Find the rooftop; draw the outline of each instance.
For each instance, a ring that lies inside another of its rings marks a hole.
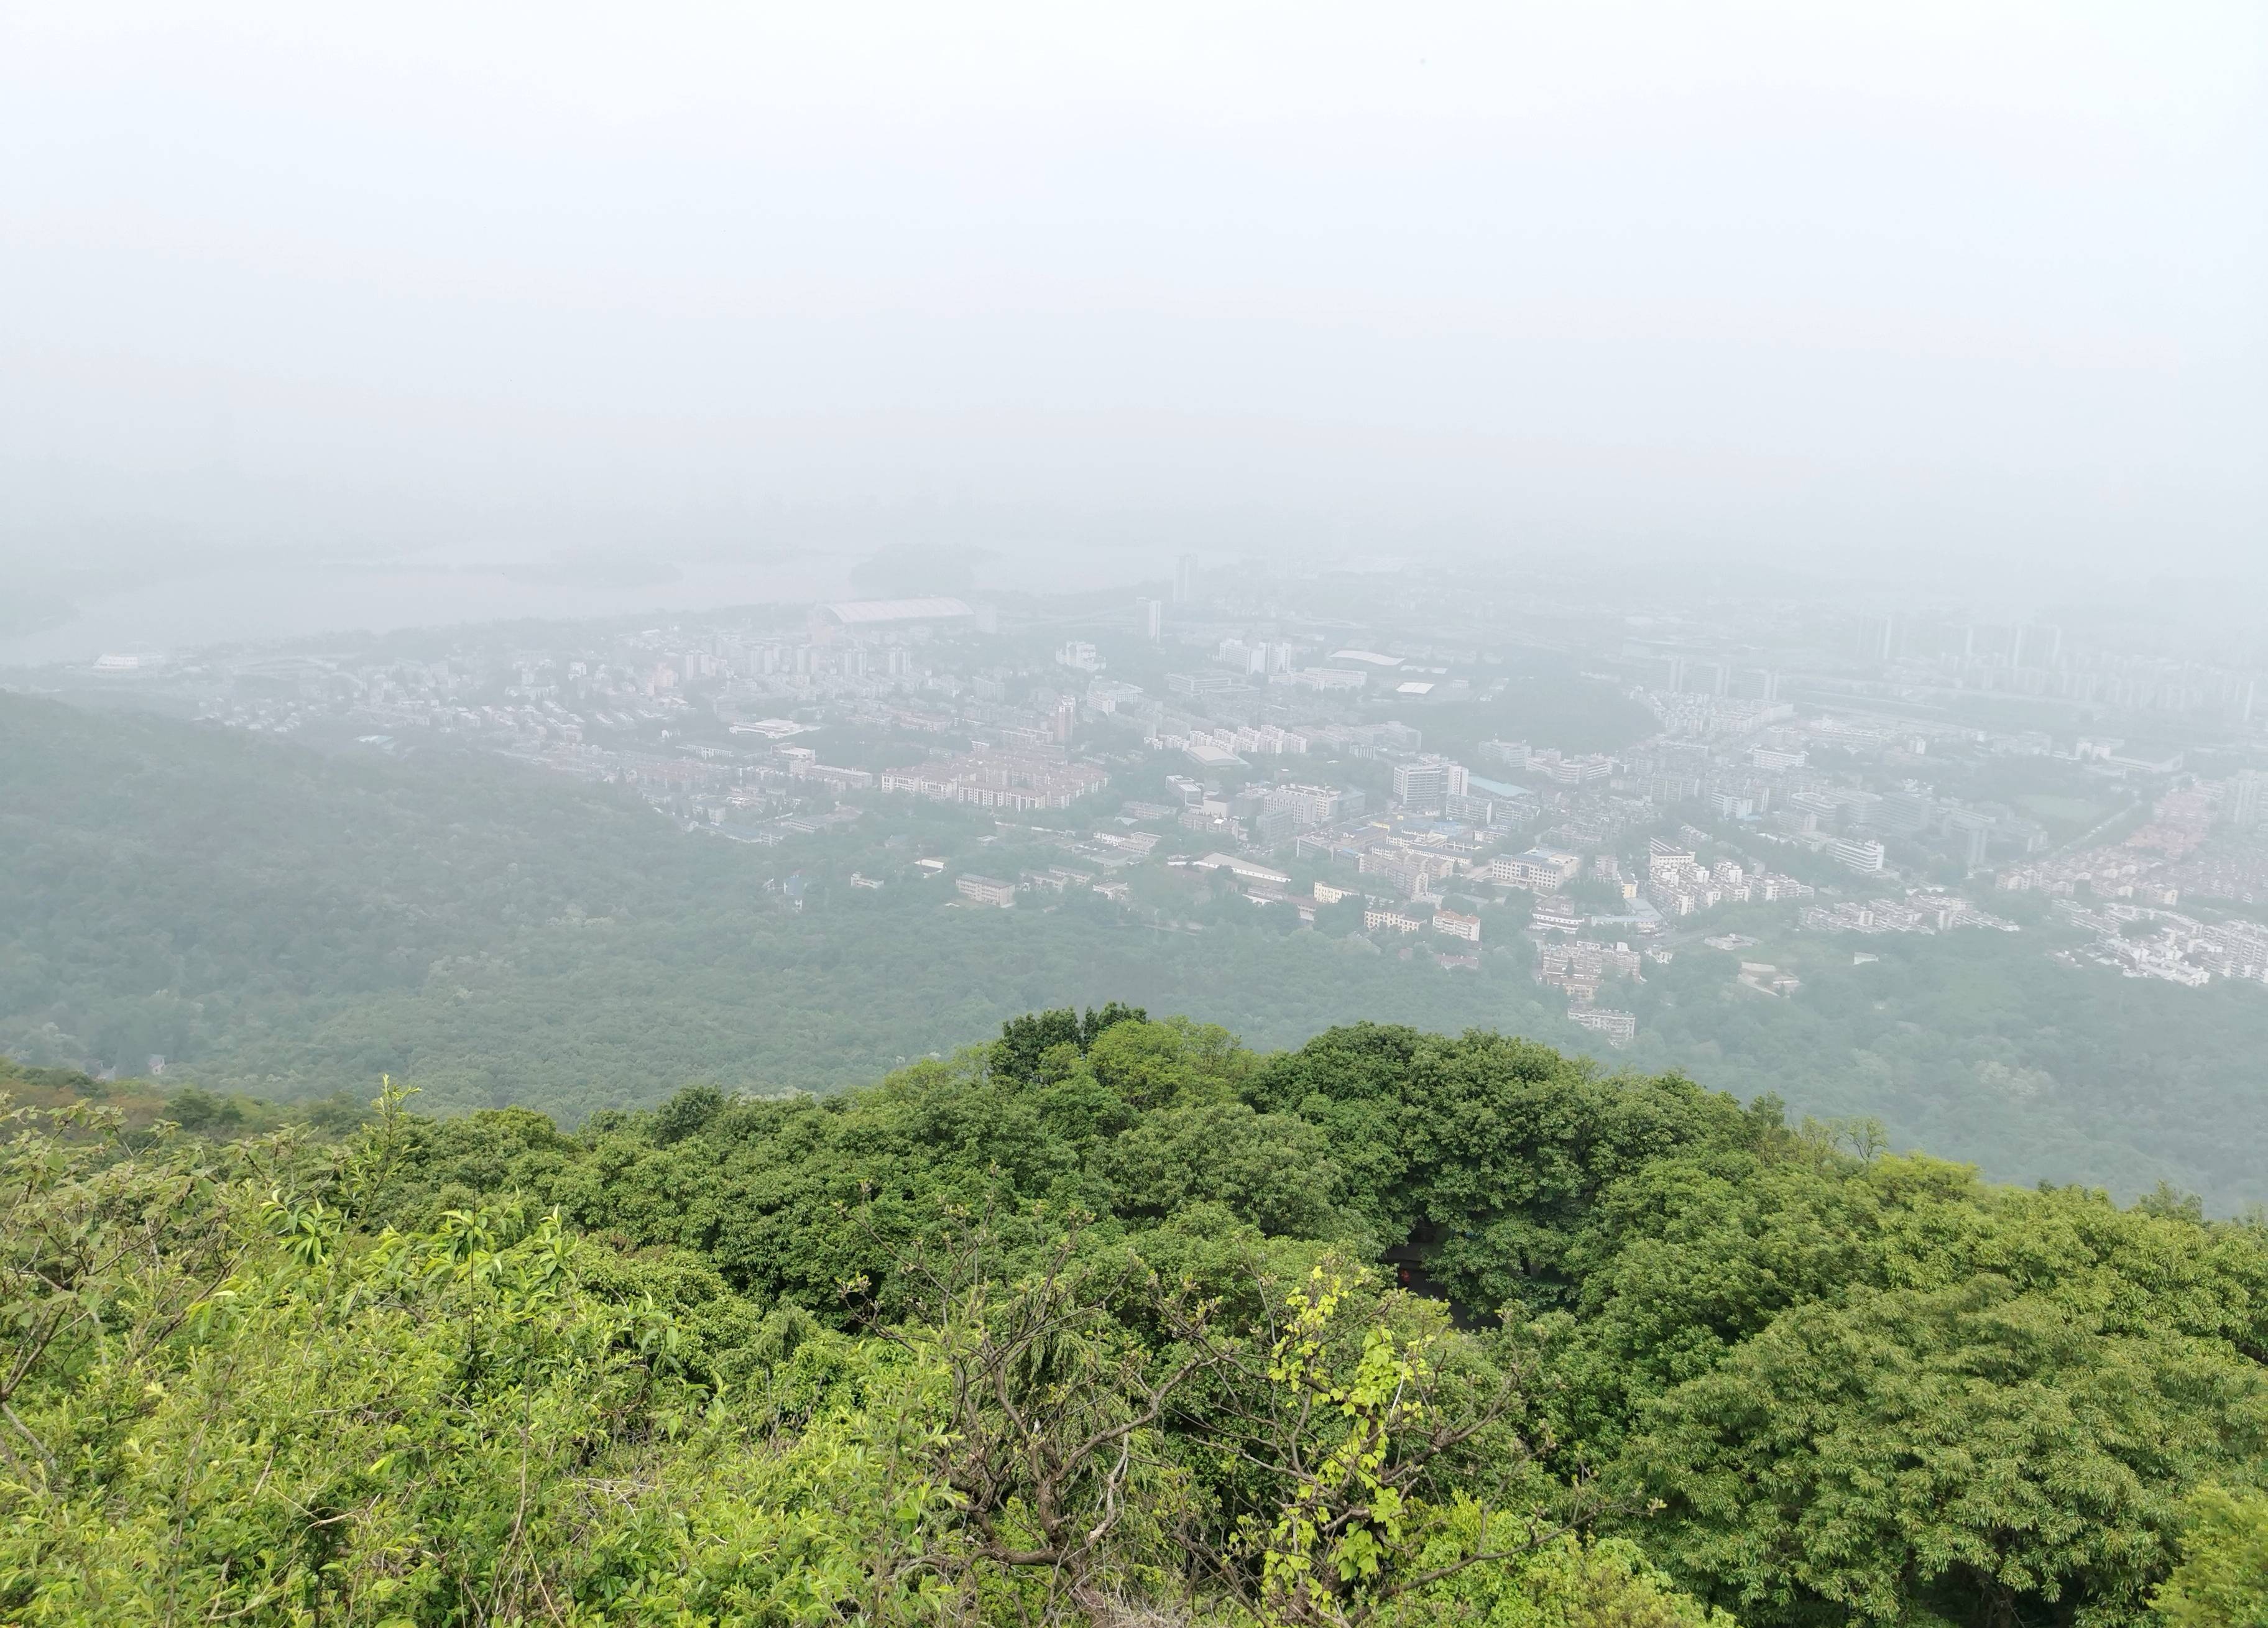
[[[960,599],[948,597],[917,598],[828,602],[817,608],[843,625],[855,626],[924,622],[966,618],[975,615],[970,607]]]

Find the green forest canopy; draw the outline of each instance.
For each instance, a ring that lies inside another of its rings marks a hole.
[[[28,1624],[189,1622],[1079,1623],[1631,1624],[2124,1624],[2260,1621],[2268,1431],[2268,1234],[2161,1196],[2124,1210],[2087,1190],[1999,1188],[1926,1156],[1885,1157],[1866,1128],[1797,1127],[1673,1074],[1615,1076],[1528,1042],[1357,1024],[1275,1055],[1248,1052],[1218,1028],[1120,1008],[1013,1021],[997,1042],[825,1098],[751,1099],[696,1086],[651,1109],[596,1113],[574,1134],[524,1109],[423,1119],[389,1093],[359,1126],[215,1138],[107,1127],[92,1081],[59,1113],[13,1112],[0,1157],[0,1295],[8,1308],[0,1400],[0,1617]]]

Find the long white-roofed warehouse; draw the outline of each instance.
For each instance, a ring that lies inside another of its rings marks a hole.
[[[978,624],[983,620],[976,610],[959,598],[938,596],[897,599],[835,601],[816,605],[810,615],[810,628],[815,643],[828,643],[839,633],[908,632],[944,624]]]

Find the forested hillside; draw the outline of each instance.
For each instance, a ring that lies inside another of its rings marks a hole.
[[[486,756],[316,753],[260,737],[0,694],[0,1052],[31,1062],[139,1073],[162,1055],[169,1078],[272,1099],[328,1096],[386,1072],[415,1083],[437,1109],[530,1105],[573,1123],[597,1109],[654,1102],[691,1080],[754,1090],[834,1088],[983,1037],[1016,1011],[1123,998],[1223,1023],[1258,1047],[1290,1047],[1349,1017],[1522,1033],[1572,1050],[1587,1040],[1531,980],[1526,945],[1493,929],[1477,972],[1399,959],[1227,896],[1177,902],[1182,930],[1162,932],[1089,895],[1003,910],[968,909],[910,863],[924,849],[991,874],[1053,861],[978,817],[915,807],[767,849],[681,832],[634,800]],[[1772,1091],[1805,1114],[1879,1116],[1895,1145],[1929,1145],[2010,1180],[2088,1181],[2131,1197],[2169,1181],[2226,1214],[2268,1197],[2268,994],[2232,982],[2195,991],[2055,966],[2043,928],[1879,942],[1880,961],[1854,969],[1846,939],[1782,934],[1759,951],[1802,975],[1800,997],[1776,1000],[1740,987],[1734,958],[1691,947],[1629,997],[1641,1020],[1633,1066],[1680,1070],[1744,1098]],[[850,887],[854,871],[886,880],[879,892]]]
[[[1099,1003],[1117,995],[1226,1019],[1257,1043],[1295,1043],[1351,1011],[1451,1028],[1483,1021],[1529,987],[1517,967],[1476,980],[1276,930],[1157,933],[1087,895],[1052,911],[960,909],[948,883],[923,890],[910,880],[915,850],[848,834],[769,850],[678,831],[637,800],[476,755],[325,755],[261,738],[139,714],[92,712],[0,693],[0,752],[10,782],[0,812],[0,1051],[27,1060],[140,1072],[151,1055],[200,1082],[269,1097],[323,1094],[387,1072],[415,1081],[441,1108],[532,1105],[573,1121],[597,1109],[655,1101],[689,1080],[822,1090],[982,1038],[1012,1013],[1064,999]],[[988,819],[914,809],[892,829],[928,827],[928,846],[1014,873]],[[859,864],[893,873],[880,893],[844,885]]]
[[[652,1110],[600,1112],[573,1133],[520,1109],[434,1121],[389,1091],[359,1125],[210,1138],[122,1123],[92,1082],[34,1079],[50,1110],[11,1114],[0,1212],[0,1619],[27,1624],[331,1623],[1494,1624],[1496,1628],[2252,1624],[2268,1609],[2268,1234],[2159,1198],[2124,1210],[2084,1190],[1994,1188],[1957,1166],[1881,1153],[1864,1128],[1801,1127],[1673,1075],[1612,1077],[1529,1042],[1356,1025],[1274,1056],[1248,1052],[1219,1029],[1116,1008],[1019,1019],[996,1043],[819,1101],[686,1089]]]

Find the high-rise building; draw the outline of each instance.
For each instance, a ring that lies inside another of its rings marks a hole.
[[[2222,805],[2222,817],[2227,823],[2239,829],[2249,829],[2261,823],[2264,811],[2268,811],[2268,776],[2256,770],[2247,770],[2232,777],[2227,785]]]
[[[1954,810],[1946,815],[1945,830],[1949,844],[1958,851],[1967,869],[1974,872],[1985,863],[1994,822],[1990,816],[1966,810]]]
[[[1189,603],[1193,600],[1197,562],[1196,554],[1184,552],[1176,560],[1173,593],[1174,602],[1180,604]]]
[[[1872,618],[1866,623],[1861,642],[1861,656],[1866,659],[1885,661],[1895,659],[1904,652],[1906,632],[1906,618],[1901,614],[1889,613]]]
[[[2017,641],[2017,630],[2013,624],[1993,623],[1978,623],[1970,627],[1967,645],[1968,653],[1971,659],[2009,660],[2014,657]]]
[[[1412,812],[1439,811],[1448,796],[1465,796],[1469,790],[1469,771],[1462,765],[1440,758],[1430,758],[1418,762],[1396,765],[1393,770],[1392,789],[1394,797]]]
[[[1145,636],[1150,642],[1156,643],[1161,639],[1164,603],[1161,600],[1144,598],[1137,600],[1138,614]]]
[[[2037,667],[2053,666],[2061,652],[2061,630],[2057,626],[2033,624],[2016,630],[2014,637],[2014,666]]]
[[[1267,647],[1264,644],[1250,645],[1240,638],[1232,637],[1224,641],[1216,648],[1215,661],[1250,675],[1266,673]]]

